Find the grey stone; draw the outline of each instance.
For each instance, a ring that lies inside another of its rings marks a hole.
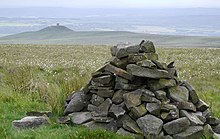
[[[111,117],[92,117],[92,119],[96,122],[105,123],[109,123],[114,121],[115,120]]]
[[[123,94],[127,93],[127,92],[123,90],[119,90],[115,92],[112,98],[112,102],[116,104],[119,104],[123,102]]]
[[[133,45],[129,44],[127,45],[123,44],[121,45],[122,44],[115,46],[111,48],[112,55],[115,56],[120,59],[121,58],[128,56],[128,54],[138,53],[140,48],[140,46],[138,45]]]
[[[134,107],[131,108],[131,112],[134,116],[135,119],[137,119],[143,116],[147,113],[147,108],[146,110],[145,104],[141,104],[140,106]]]
[[[125,115],[123,116],[121,122],[122,120],[122,124],[123,128],[133,133],[139,133],[137,134],[141,133],[141,131],[136,122],[129,117],[128,115]]]
[[[70,117],[73,124],[78,124],[76,125],[82,124],[88,122],[92,120],[92,116],[90,112],[75,112],[68,115]]]
[[[152,60],[152,61],[157,67],[157,69],[167,70],[167,66],[166,63],[160,63],[160,62],[156,60]]]
[[[167,70],[169,74],[173,79],[174,77],[177,81],[178,73],[178,72],[176,68],[168,68]],[[176,77],[177,78],[175,78],[175,77]]]
[[[75,92],[72,96],[71,100],[64,111],[64,114],[68,114],[74,112],[78,112],[82,110],[87,104],[88,103],[86,99],[86,96],[83,91],[77,91],[79,92]]]
[[[93,105],[98,106],[104,102],[104,98],[101,97],[97,95],[93,94],[92,97],[92,99],[90,101]]]
[[[151,53],[155,53],[156,51],[155,47],[153,43],[153,42],[146,40],[142,40],[142,42],[140,44],[140,51],[142,52]]]
[[[108,111],[112,103],[112,102],[109,98],[105,100],[102,104],[97,107],[93,105],[89,104],[88,106],[88,110],[91,111],[92,116],[99,117],[106,117],[108,115]]]
[[[208,137],[213,137],[214,135],[214,131],[213,131],[211,126],[208,124],[207,124],[203,126],[203,135],[207,136]]]
[[[147,103],[146,106],[147,111],[149,111],[149,113],[153,114],[151,115],[159,116],[160,114],[161,105],[158,103]]]
[[[106,98],[111,98],[113,96],[114,92],[114,90],[108,89],[98,89],[95,93],[100,96]]]
[[[166,92],[162,90],[157,90],[159,91],[155,91],[154,94],[155,94],[157,99],[158,99],[163,103],[169,103],[169,100],[166,95]]]
[[[176,120],[174,120],[163,125],[163,128],[166,132],[167,133],[170,135],[177,134],[186,130],[190,125],[190,124],[189,120],[185,117],[181,118],[180,118]]]
[[[135,134],[125,130],[126,129],[120,128],[116,133],[120,135],[126,136],[136,139],[143,139],[143,137],[141,135]]]
[[[126,111],[119,105],[112,104],[112,105],[109,110],[109,115],[110,115],[115,118],[118,119],[119,117],[124,115]]]
[[[161,108],[161,118],[165,121],[169,121],[179,118],[179,112],[178,108],[174,105],[168,104],[164,104],[166,105],[162,105]]]
[[[122,69],[114,66],[110,64],[108,64],[107,66],[106,64],[105,70],[110,72],[114,74],[122,77],[129,80],[133,80],[134,76],[133,78],[133,75]]]
[[[157,99],[155,98],[155,94],[151,91],[146,89],[140,89],[143,93],[141,97],[141,101],[149,103],[162,103]]]
[[[116,57],[113,57],[110,59],[110,63],[115,66],[123,69],[126,68],[127,63],[128,65],[128,61],[127,57],[123,58],[120,59]]]
[[[144,60],[140,61],[136,63],[137,65],[142,67],[155,69],[156,67],[156,65],[152,62],[149,60]]]
[[[132,92],[127,93],[123,95],[124,101],[127,108],[130,109],[133,107],[137,106],[141,104],[141,100],[142,92],[139,88],[138,90],[136,90]]]
[[[12,123],[14,127],[19,129],[32,128],[36,128],[49,123],[49,121],[48,117],[44,116],[28,116],[26,117],[25,117],[19,120],[14,120]]]
[[[29,116],[42,116],[46,115],[48,117],[52,117],[52,112],[50,111],[29,111],[31,112],[27,112],[26,115]]]
[[[168,88],[176,86],[176,81],[173,79],[161,79],[157,80],[150,80],[148,81],[148,85],[152,91],[153,90],[156,91],[161,89]]]
[[[176,105],[178,109],[183,110],[187,110],[191,111],[196,112],[196,107],[193,103],[189,102],[185,102],[187,101],[183,102],[185,101],[181,102],[176,102],[175,105]]]
[[[173,139],[173,137],[169,135],[167,135],[163,137],[165,138],[163,139]]]
[[[117,82],[116,81],[115,88],[115,89],[126,90],[130,91],[138,89],[138,86],[134,84],[128,84]]]
[[[202,116],[206,117],[204,118],[212,117],[214,115],[209,108],[208,109],[202,112]]]
[[[101,129],[103,129],[107,131],[111,131],[116,132],[117,130],[116,121],[112,121],[109,123],[104,123],[92,121],[84,124],[83,123],[84,126],[92,130]]]
[[[187,117],[189,120],[192,126],[200,125],[204,125],[204,123],[196,116],[197,115],[191,112],[187,112],[186,110],[181,110],[180,112],[180,116],[183,117]]]
[[[213,131],[218,134],[220,134],[220,124],[216,126],[212,126]]]
[[[199,101],[199,98],[195,90],[188,82],[184,81],[182,85],[186,87],[188,89],[189,93],[190,100],[195,104]]]
[[[141,130],[144,132],[144,136],[147,138],[151,138],[154,139],[158,137],[162,129],[163,123],[164,122],[160,119],[152,115],[148,115],[150,114],[146,115],[140,118],[136,121]]]
[[[140,61],[148,59],[146,54],[142,53],[137,53],[139,54],[129,54],[128,57],[128,63],[131,63],[129,64],[134,63],[135,63]]]
[[[220,120],[214,117],[209,117],[207,118],[206,119],[206,123],[207,123],[212,126],[215,126],[220,124]]]
[[[174,87],[168,88],[169,95],[170,99],[171,99],[176,102],[183,102],[188,101],[189,96],[189,92],[185,87],[181,86],[178,86]]]
[[[64,116],[66,117],[60,117],[56,119],[57,123],[62,124],[70,124],[71,122],[71,118],[68,116]]]
[[[115,81],[118,82],[128,84],[129,82],[130,81],[126,79],[119,76],[116,76]]]
[[[196,104],[196,106],[198,110],[203,112],[204,111],[209,108],[208,104],[206,104],[203,100],[199,99],[199,100]]]
[[[165,78],[170,78],[170,76],[167,71],[163,70],[154,69],[146,68],[139,66],[138,66],[134,64],[130,64],[128,65],[127,66],[127,71],[131,74],[139,77],[143,77],[156,79]]]
[[[185,130],[185,131],[178,134],[176,134],[172,137],[175,139],[198,139],[202,137],[203,133],[203,127],[199,126],[190,126],[190,127]]]

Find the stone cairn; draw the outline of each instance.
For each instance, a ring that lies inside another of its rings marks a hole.
[[[151,41],[143,41],[139,45],[119,44],[111,48],[111,52],[112,56],[111,60],[92,74],[92,78],[89,82],[87,86],[80,90],[73,93],[67,98],[65,106],[65,113],[70,119],[71,123],[78,125],[83,125],[91,129],[97,129],[99,128],[115,132],[122,135],[126,135],[137,138],[185,139],[191,139],[200,138],[204,135],[214,136],[215,132],[220,134],[220,121],[214,117],[206,103],[199,98],[195,90],[190,84],[185,81],[181,81],[178,77],[177,70],[174,66],[174,61],[169,64],[159,62],[154,45]]]

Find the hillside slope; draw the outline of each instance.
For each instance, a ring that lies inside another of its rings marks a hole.
[[[147,34],[137,33],[122,31],[82,31],[76,32],[64,26],[51,26],[35,32],[27,32],[6,36],[0,38],[0,43],[3,44],[82,44],[89,45],[87,44],[94,45],[112,45],[116,44],[120,42],[138,42],[143,39],[147,39],[152,40],[155,44],[159,46],[176,47],[216,47],[220,48],[220,37],[215,37],[193,36],[181,36],[163,35]]]

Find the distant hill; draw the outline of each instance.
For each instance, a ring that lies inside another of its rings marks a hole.
[[[137,33],[122,31],[80,31],[76,32],[64,26],[56,25],[58,26],[50,26],[34,32],[26,32],[12,35],[6,36],[0,38],[0,44],[74,44],[97,45],[114,45],[120,42],[129,42],[133,43],[138,42],[143,39],[153,40],[157,46],[178,47],[215,47],[220,48],[220,37],[185,36],[160,35],[151,34]]]

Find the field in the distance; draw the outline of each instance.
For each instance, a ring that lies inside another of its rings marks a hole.
[[[90,74],[107,61],[111,57],[109,47],[105,46],[87,46],[65,45],[59,45],[55,46],[49,45],[0,45],[0,124],[0,138],[110,138],[122,138],[112,133],[101,131],[91,132],[88,130],[81,127],[74,127],[56,124],[55,118],[63,114],[63,102],[67,95],[71,93],[72,91],[77,90],[84,86],[90,78]],[[182,80],[187,80],[193,85],[200,97],[202,99],[209,104],[216,117],[220,117],[220,101],[219,103],[220,97],[220,49],[210,48],[156,48],[159,55],[159,61],[165,62],[167,63],[175,60],[175,64],[179,71],[179,75]],[[52,110],[55,116],[51,119],[51,124],[47,126],[36,129],[18,131],[12,127],[11,122],[16,119],[24,117],[25,113],[34,110]]]

